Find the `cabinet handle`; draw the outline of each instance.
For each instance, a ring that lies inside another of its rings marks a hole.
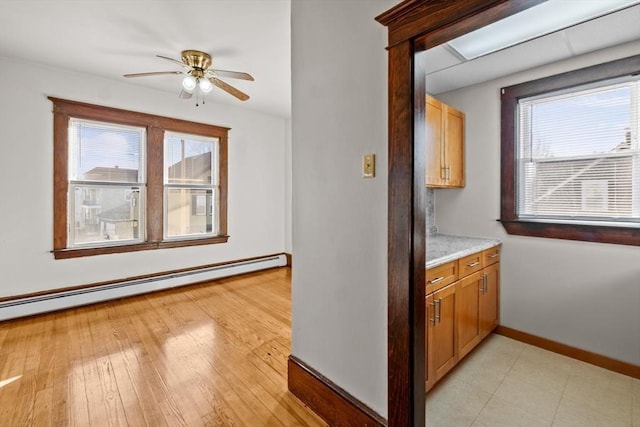
[[[441,321],[441,298],[439,298],[439,299],[435,301],[436,307],[436,313],[435,318],[439,324]]]
[[[488,257],[492,258],[496,258],[500,255],[497,253],[491,255]]]
[[[447,180],[448,182],[451,178],[450,166],[448,164],[447,166]]]
[[[466,264],[467,267],[474,267],[480,264],[480,262],[476,261],[469,263]]]
[[[441,178],[446,181],[447,179],[447,168],[446,166],[442,166],[441,169]]]
[[[434,316],[430,320],[434,326],[436,323],[436,312],[435,307],[436,303],[434,302],[433,302],[429,304],[431,305],[429,306],[433,307],[432,311]]]
[[[439,282],[443,280],[444,280],[445,277],[443,276],[439,277],[433,279],[428,282],[430,284],[434,284]]]

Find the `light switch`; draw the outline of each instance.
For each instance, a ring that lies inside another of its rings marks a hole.
[[[371,178],[375,177],[375,154],[365,154],[363,157],[363,177],[366,178]]]

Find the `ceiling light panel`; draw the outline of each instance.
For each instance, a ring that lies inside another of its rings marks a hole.
[[[612,12],[640,3],[638,0],[589,0],[549,0],[536,6],[462,36],[447,43],[464,57],[469,60],[533,39]]]

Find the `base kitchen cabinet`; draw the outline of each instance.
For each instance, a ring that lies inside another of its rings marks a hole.
[[[461,358],[470,352],[481,340],[480,327],[480,291],[484,282],[482,272],[476,272],[462,279],[457,283],[458,303],[456,320],[456,324],[458,340],[458,357]]]
[[[499,308],[498,304],[499,298],[499,277],[500,265],[498,261],[499,253],[498,249],[493,249],[494,256],[488,260],[486,255],[485,258],[486,262],[490,264],[483,268],[482,272],[483,276],[483,281],[480,293],[479,315],[480,319],[480,336],[482,340],[493,331],[498,326],[499,316]]]
[[[426,316],[427,322],[426,335],[427,348],[432,349],[427,360],[426,372],[427,376],[426,386],[429,388],[449,371],[457,362],[457,352],[455,338],[456,296],[456,284],[452,284],[432,293],[426,297]]]
[[[426,352],[427,356],[426,375],[426,391],[430,389],[464,357],[495,329],[498,323],[499,267],[499,245],[482,251],[476,252],[453,261],[426,270]]]

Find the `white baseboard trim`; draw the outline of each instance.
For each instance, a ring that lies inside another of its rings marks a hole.
[[[161,290],[257,271],[270,268],[286,266],[287,260],[284,254],[270,256],[243,261],[233,262],[223,265],[211,266],[184,272],[169,273],[152,277],[116,282],[98,286],[65,291],[48,293],[43,295],[12,299],[0,303],[0,321],[70,308]]]

